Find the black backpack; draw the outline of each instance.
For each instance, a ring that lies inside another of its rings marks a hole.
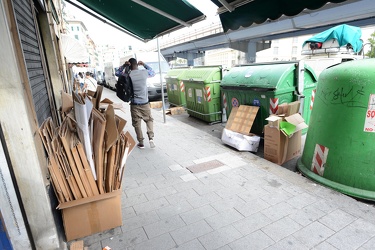
[[[119,98],[125,102],[130,102],[134,95],[132,81],[129,74],[130,74],[130,70],[128,65],[127,65],[124,70],[124,73],[119,76],[116,85],[116,94]]]

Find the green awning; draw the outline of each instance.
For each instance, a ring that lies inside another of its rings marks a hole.
[[[185,0],[76,0],[87,8],[112,22],[122,28],[127,33],[141,40],[147,41],[184,27],[187,27],[194,23],[204,20],[206,16]],[[77,7],[80,7],[70,0],[65,0]]]
[[[283,16],[294,16],[299,14],[305,9],[316,10],[328,3],[339,3],[347,1],[345,0],[241,0],[210,0],[219,7],[218,11],[224,32],[231,30],[236,30],[242,27],[248,27],[254,24],[260,24],[270,20],[276,20]]]

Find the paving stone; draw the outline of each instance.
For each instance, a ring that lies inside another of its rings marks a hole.
[[[252,183],[248,181],[243,186],[247,191],[237,194],[239,197],[248,202],[249,202],[255,199],[264,197],[265,196],[270,194],[268,191],[264,190],[261,186],[257,186]]]
[[[184,181],[187,182],[194,180],[195,180],[197,179],[195,175],[191,173],[190,174],[186,174],[179,177]]]
[[[261,213],[265,215],[270,219],[273,221],[276,221],[286,216],[293,214],[295,214],[298,210],[291,205],[285,202],[282,202],[261,211]]]
[[[126,249],[127,250],[164,250],[172,248],[176,246],[175,242],[174,241],[169,234],[165,234],[160,236],[159,236],[143,242],[134,246],[131,246]]]
[[[230,248],[238,250],[261,249],[263,249],[273,244],[274,242],[273,240],[260,230],[259,230],[257,231],[256,231],[229,244]]]
[[[323,242],[313,248],[311,249],[314,250],[337,250],[339,249],[326,242]],[[374,249],[373,247],[370,249]]]
[[[373,250],[375,247],[375,237],[372,238],[361,246],[361,247],[357,249],[359,250]]]
[[[357,220],[341,230],[325,241],[339,249],[357,249],[375,236],[375,225],[361,219],[357,219]]]
[[[268,204],[273,205],[283,202],[293,197],[292,195],[282,190],[278,190],[277,192],[269,193],[265,195],[261,196],[262,199],[268,203]]]
[[[184,213],[180,214],[181,218],[185,221],[186,224],[190,224],[204,219],[216,214],[217,214],[216,210],[212,207],[210,205],[207,205],[200,207]]]
[[[234,227],[230,225],[231,226],[224,227],[205,235],[198,238],[199,240],[202,244],[207,250],[216,249],[223,246],[228,244],[242,237],[241,233],[237,231]]]
[[[320,222],[333,230],[337,232],[349,224],[356,220],[357,219],[353,216],[339,209],[336,210],[322,217],[319,221]]]
[[[240,220],[232,224],[238,231],[242,233],[242,235],[247,235],[272,223],[272,221],[262,213],[258,212],[249,217]]]
[[[230,209],[217,214],[212,216],[205,219],[210,226],[215,230],[223,227],[233,223],[240,220],[244,218],[244,216],[234,209]]]
[[[285,217],[262,228],[261,230],[264,232],[276,242],[292,234],[298,230],[299,230],[303,227],[298,224],[291,219],[287,217]]]
[[[196,239],[193,240],[180,245],[178,245],[172,249],[185,250],[205,250],[205,249],[200,242]],[[229,250],[231,250],[230,248]]]
[[[254,200],[251,202],[243,204],[245,205],[239,206],[235,206],[235,209],[240,212],[240,213],[246,217],[247,217],[258,212],[267,208],[271,206],[270,205],[261,199],[260,200],[259,198]]]
[[[335,232],[324,225],[318,222],[314,222],[301,229],[297,232],[293,234],[293,236],[305,245],[310,248],[311,248],[319,244],[323,241],[324,241],[328,238],[335,233]]]
[[[112,249],[123,249],[127,247],[135,245],[147,240],[148,240],[147,236],[143,228],[139,228],[134,230],[129,231],[125,234],[116,235],[116,236],[102,240],[102,245],[105,246],[103,247],[108,246]]]
[[[303,226],[306,226],[315,221],[316,221],[326,215],[324,212],[311,205],[299,210],[295,209],[294,209],[293,213],[290,214],[289,217],[298,223]]]
[[[132,197],[137,196],[143,194],[147,192],[155,191],[156,189],[155,185],[153,184],[149,184],[151,185],[146,185],[135,188],[127,189],[125,192],[127,196],[128,197]]]
[[[125,219],[131,218],[136,216],[136,214],[133,208],[134,207],[124,207],[126,208],[122,208],[122,218]]]
[[[137,215],[148,212],[156,210],[160,208],[165,207],[169,205],[168,201],[163,197],[158,199],[149,201],[144,203],[138,204],[133,206],[134,209],[137,214]]]
[[[266,248],[266,250],[308,250],[309,248],[301,243],[296,238],[292,236],[289,236],[285,238]]]
[[[224,198],[224,199],[211,203],[211,206],[216,209],[215,210],[219,212],[223,211],[236,207],[240,207],[245,205],[246,203],[245,201],[236,195],[233,196]]]
[[[157,189],[153,191],[145,193],[145,195],[149,201],[153,200],[170,195],[175,194],[177,193],[177,189],[176,191],[173,187],[166,187],[168,188],[158,189]]]
[[[219,196],[223,198],[232,196],[246,191],[246,189],[240,186],[236,186],[238,185],[230,187],[225,187],[216,191],[215,191]]]
[[[193,208],[187,201],[183,201],[179,203],[174,205],[170,205],[159,209],[157,210],[156,211],[160,218],[163,219],[177,215],[194,209]]]
[[[213,192],[211,192],[188,200],[189,203],[195,208],[202,207],[200,206],[206,205],[211,203],[222,199],[220,196]]]
[[[122,208],[125,208],[133,206],[137,204],[143,203],[148,201],[148,200],[144,194],[140,194],[140,195],[129,197],[128,198],[124,196],[122,198]]]
[[[121,227],[123,232],[125,232],[142,227],[149,224],[153,223],[160,220],[160,219],[156,212],[154,211],[151,212],[142,214],[141,214],[131,218],[127,219],[123,219],[123,224]]]
[[[289,199],[287,202],[293,206],[299,209],[300,209],[313,203],[318,199],[314,196],[310,194],[306,193],[302,193]]]
[[[200,196],[192,189],[188,189],[190,190],[187,190],[171,195],[164,197],[167,199],[170,204],[176,204],[182,201],[197,197]]]
[[[208,233],[213,231],[213,229],[208,225],[206,221],[202,220],[200,221],[199,221],[177,229],[170,233],[172,237],[178,245],[180,245],[186,242],[190,241]]]
[[[145,178],[144,178],[141,180],[136,181],[138,182],[140,186],[152,184],[156,182],[159,182],[165,180],[165,177],[163,175],[159,174],[156,175]]]
[[[177,164],[169,166],[169,169],[172,171],[177,171],[183,169],[183,167],[181,165]]]
[[[145,231],[149,239],[153,238],[160,235],[170,232],[174,230],[182,227],[186,225],[182,219],[178,215],[176,216],[167,218],[148,225],[144,226]]]

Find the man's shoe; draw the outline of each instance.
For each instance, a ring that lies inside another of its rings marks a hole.
[[[151,140],[149,141],[150,145],[151,148],[155,148],[155,145],[153,140]]]
[[[137,147],[141,149],[145,148],[145,147],[143,143],[144,142],[139,142],[137,146]]]

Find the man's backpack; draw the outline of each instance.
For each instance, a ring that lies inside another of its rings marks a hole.
[[[133,90],[133,86],[132,81],[129,74],[130,74],[130,70],[128,65],[127,64],[124,70],[124,73],[119,76],[116,85],[116,94],[119,98],[125,102],[130,102],[133,97],[134,93]]]

